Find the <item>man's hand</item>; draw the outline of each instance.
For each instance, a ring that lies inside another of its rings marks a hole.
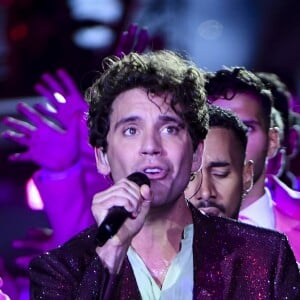
[[[149,186],[145,185],[140,187],[135,183],[127,179],[122,179],[111,187],[102,192],[95,195],[93,201],[92,208],[92,212],[98,225],[100,225],[106,216],[110,208],[114,206],[122,206],[132,215],[124,223],[119,230],[116,235],[109,239],[103,247],[97,247],[96,251],[102,261],[107,267],[111,273],[118,273],[122,264],[124,258],[134,236],[140,231],[143,226],[150,207],[152,196]]]
[[[30,121],[24,121],[9,117],[3,119],[3,123],[10,128],[3,132],[2,136],[23,146],[27,147],[26,151],[21,153],[17,153],[10,156],[10,159],[14,161],[30,161],[35,163],[41,167],[49,170],[58,171],[63,170],[75,164],[79,158],[79,143],[78,116],[74,115],[69,121],[68,129],[64,129],[55,123],[42,116],[37,110],[25,104],[21,103],[17,106],[18,111]]]
[[[119,57],[121,57],[130,53],[131,52],[143,53],[149,44],[149,37],[148,30],[145,28],[141,28],[141,29],[138,34],[138,26],[135,24],[130,24],[128,31],[124,31],[121,35],[117,46],[115,51],[115,55]]]
[[[54,109],[49,109],[44,103],[35,104],[35,108],[45,116],[53,119],[59,122],[66,128],[68,127],[70,119],[72,118],[75,113],[86,113],[88,109],[87,103],[85,101],[82,93],[80,92],[71,76],[63,69],[58,69],[53,75],[48,73],[44,73],[41,77],[40,81],[35,86],[36,92],[45,97],[49,108],[50,104]]]

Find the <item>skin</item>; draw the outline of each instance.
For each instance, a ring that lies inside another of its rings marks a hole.
[[[237,219],[242,199],[242,194],[252,186],[253,169],[253,165],[252,161],[244,162],[244,155],[242,147],[232,131],[228,129],[220,127],[211,127],[204,142],[204,146],[201,172],[197,172],[195,178],[189,184],[185,192],[186,197],[193,203],[193,205],[209,215],[213,215]]]
[[[168,103],[169,95],[162,96],[148,95],[141,87],[122,92],[114,101],[110,118],[110,127],[107,138],[108,148],[105,153],[99,148],[95,149],[97,165],[100,172],[105,175],[111,174],[115,184],[106,190],[95,195],[93,202],[92,211],[98,224],[102,222],[109,208],[116,205],[124,206],[132,214],[132,218],[127,219],[117,234],[102,247],[98,247],[96,250],[100,258],[112,273],[118,273],[130,244],[142,259],[160,287],[161,286],[170,263],[179,251],[182,233],[185,226],[192,223],[191,214],[184,200],[184,190],[189,180],[190,173],[200,167],[202,151],[202,143],[194,153],[192,145],[192,141],[185,124],[170,107]],[[144,172],[151,180],[151,189],[145,185],[140,188],[134,183],[127,180],[127,176],[136,171]]]
[[[254,170],[253,187],[244,200],[242,204],[241,209],[245,208],[261,197],[264,193],[266,170],[266,165],[267,159],[274,156],[279,146],[279,134],[277,130],[272,128],[267,128],[264,121],[263,112],[259,101],[255,95],[247,93],[239,93],[231,100],[218,99],[212,103],[220,107],[231,110],[236,113],[238,117],[242,120],[249,130],[248,135],[248,140],[246,152],[246,160],[252,160],[254,163]]]

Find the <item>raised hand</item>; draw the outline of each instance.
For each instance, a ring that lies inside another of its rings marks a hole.
[[[40,82],[35,85],[35,89],[38,93],[46,98],[48,106],[43,103],[38,103],[33,107],[41,114],[45,117],[49,118],[55,122],[61,124],[68,132],[70,129],[70,120],[73,116],[75,114],[78,120],[79,126],[77,126],[78,131],[77,136],[78,140],[79,138],[80,156],[85,166],[86,161],[91,161],[95,165],[93,150],[88,141],[88,130],[85,116],[88,108],[81,91],[77,88],[76,84],[67,71],[63,69],[58,69],[54,75],[45,72],[41,77]],[[47,109],[50,104],[55,110],[55,111]],[[76,153],[79,151],[75,149]]]
[[[115,235],[110,239],[101,247],[97,247],[96,251],[101,260],[108,269],[110,273],[118,273],[130,244],[135,235],[140,231],[143,226],[147,214],[153,197],[149,186],[143,184],[141,188],[135,183],[126,179],[121,179],[120,181],[102,192],[99,193],[94,196],[92,207],[92,211],[97,224],[100,225],[107,214],[109,209],[113,206],[123,206],[131,215],[131,217],[127,218],[124,223]]]
[[[7,139],[15,142],[28,148],[25,152],[12,154],[9,160],[18,161],[30,161],[35,163],[40,166],[49,170],[58,171],[63,170],[75,164],[80,159],[79,132],[78,128],[80,115],[79,116],[75,114],[69,119],[68,127],[65,129],[53,122],[42,116],[36,109],[31,107],[23,103],[17,104],[17,109],[22,115],[26,117],[28,121],[24,121],[9,117],[3,119],[3,123],[10,128],[3,132],[2,136]]]
[[[122,179],[109,188],[95,195],[93,201],[92,208],[92,212],[98,225],[100,225],[106,216],[109,210],[113,206],[119,206],[124,207],[131,217],[128,217],[115,236],[119,240],[118,243],[121,244],[125,243],[135,235],[136,235],[143,225],[150,206],[150,202],[152,198],[150,187],[144,184],[140,187],[135,183],[127,179]]]
[[[45,97],[47,101],[56,111],[50,110],[42,103],[36,104],[35,108],[45,116],[49,117],[55,120],[60,122],[65,128],[68,127],[70,119],[74,113],[83,113],[87,111],[87,104],[84,99],[83,95],[79,89],[77,88],[76,84],[69,74],[63,69],[58,69],[53,76],[49,73],[45,73],[41,76],[41,80],[35,86],[36,92]]]
[[[119,57],[123,57],[122,56],[130,53],[131,52],[136,52],[140,53],[144,52],[147,47],[149,44],[149,37],[148,30],[145,28],[141,28],[141,29],[138,33],[138,28],[137,24],[130,24],[128,30],[129,31],[124,31],[121,35],[119,39],[119,41],[114,54]]]

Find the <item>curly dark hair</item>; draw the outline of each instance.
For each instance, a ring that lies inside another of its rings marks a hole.
[[[289,122],[289,106],[292,96],[286,84],[280,79],[278,75],[274,73],[262,72],[257,72],[256,74],[262,81],[271,92],[273,96],[274,102],[274,108],[280,113],[284,125],[283,132],[284,135],[283,140],[285,146],[288,145]]]
[[[193,142],[194,151],[201,140],[205,138],[208,126],[208,116],[206,102],[206,95],[204,85],[204,76],[200,70],[190,61],[173,52],[163,51],[151,52],[144,54],[130,53],[122,58],[118,58],[113,56],[104,59],[103,64],[104,71],[102,74],[86,92],[86,99],[89,103],[88,123],[90,144],[94,147],[102,147],[103,151],[107,151],[107,142],[106,138],[109,130],[110,124],[109,118],[111,113],[112,105],[116,97],[123,92],[135,88],[143,88],[149,93],[153,93],[157,95],[171,94],[171,107],[186,123],[189,132]],[[175,109],[177,103],[181,107],[181,112]]]
[[[236,114],[231,111],[212,105],[209,105],[208,109],[209,113],[209,128],[219,127],[220,128],[224,128],[232,131],[239,142],[240,143],[243,150],[245,156],[245,154],[248,140],[248,129],[246,125],[240,120]]]
[[[229,68],[225,67],[225,68],[216,72],[208,73],[206,75],[207,82],[206,85],[207,96],[210,103],[213,103],[216,99],[221,98],[228,100],[232,100],[237,93],[248,93],[253,95],[257,97],[260,102],[263,114],[265,126],[265,130],[268,131],[270,127],[271,123],[271,109],[273,105],[273,97],[270,90],[269,90],[258,76],[252,71],[248,70],[244,67],[231,67]]]

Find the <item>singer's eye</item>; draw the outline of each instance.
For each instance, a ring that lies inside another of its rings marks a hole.
[[[134,127],[129,127],[125,129],[123,133],[124,133],[124,135],[128,136],[135,135],[137,133],[137,129]]]
[[[169,125],[171,126],[166,126],[162,131],[163,133],[175,135],[178,134],[178,133],[180,130],[179,126]]]

